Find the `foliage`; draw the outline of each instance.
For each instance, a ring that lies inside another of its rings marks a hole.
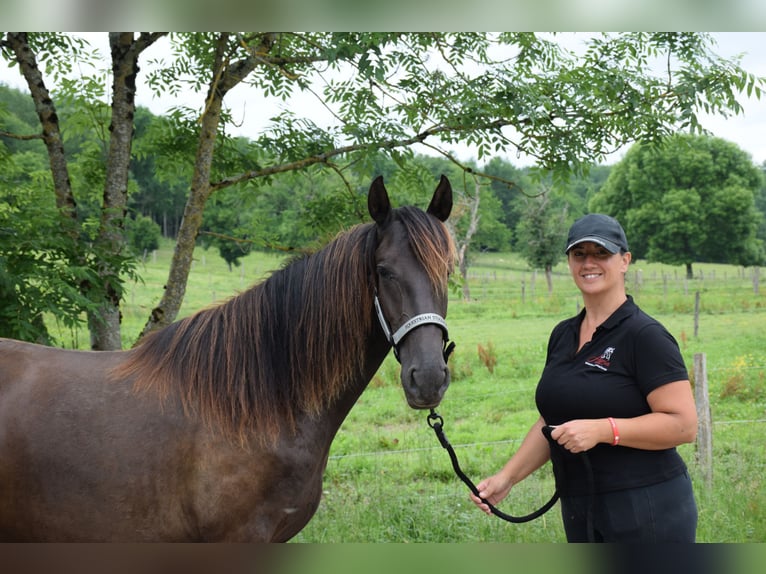
[[[538,160],[538,177],[559,184],[631,141],[657,142],[679,128],[700,131],[698,113],[740,113],[739,92],[760,96],[762,80],[739,68],[738,60],[724,60],[712,52],[710,36],[699,33],[635,33],[588,36],[583,50],[569,50],[549,36],[531,33],[221,33],[172,34],[169,60],[149,62],[147,78],[154,94],[191,92],[200,96],[197,108],[177,108],[161,121],[148,123],[137,113],[135,134],[146,133],[148,146],[137,146],[133,177],[137,190],[129,206],[172,227],[178,244],[159,303],[149,312],[147,331],[173,320],[181,307],[194,249],[209,198],[227,188],[239,185],[238,193],[257,195],[288,172],[303,172],[316,164],[334,176],[341,184],[322,188],[306,202],[307,211],[291,211],[292,221],[302,221],[293,235],[283,230],[252,234],[260,239],[281,236],[291,243],[334,232],[363,215],[363,190],[380,157],[389,158],[408,178],[419,175],[404,168],[413,161],[413,146],[422,144],[470,174],[476,167],[462,163],[445,149],[458,142],[476,146],[479,162],[498,155],[523,153]],[[56,89],[33,95],[38,103],[49,107],[48,128],[58,126],[54,105],[83,113],[61,114],[61,133],[68,133],[72,189],[65,169],[52,169],[56,194],[77,201],[84,233],[93,242],[91,263],[99,274],[109,327],[118,330],[120,285],[131,269],[124,266],[123,218],[127,208],[127,160],[133,139],[126,123],[134,117],[132,87],[139,55],[163,34],[110,33],[111,66],[99,67],[90,47],[75,34],[6,33],[0,41],[0,54],[23,69],[29,85],[37,89],[52,79]],[[232,114],[225,104],[226,94],[239,85],[256,102],[285,102],[298,91],[313,95],[331,120],[284,104],[265,129],[247,142],[229,135]],[[508,243],[509,213],[495,214],[498,199],[505,209],[511,202],[506,194],[497,194],[484,200],[487,236],[480,238],[484,247],[501,248]],[[114,100],[110,107],[103,102],[108,92]],[[150,196],[166,198],[153,206]]]
[[[239,259],[250,251],[251,246],[250,239],[252,226],[244,204],[248,203],[248,196],[237,192],[234,188],[221,193],[214,197],[205,213],[202,233],[200,241],[205,248],[216,247],[221,257],[226,261],[230,268],[241,265]]]
[[[133,217],[126,219],[126,230],[129,246],[139,255],[145,257],[146,253],[153,251],[159,248],[159,240],[161,236],[161,232],[159,227],[151,218],[138,214]]]
[[[756,209],[754,196],[764,184],[762,174],[753,164],[748,155],[732,143],[708,136],[676,135],[667,139],[659,149],[636,144],[614,168],[600,192],[591,198],[590,210],[610,213],[623,223],[634,257],[673,264],[685,264],[690,271],[694,261],[730,262],[745,265],[758,265],[764,262],[763,244],[755,235],[762,216]]]
[[[0,161],[0,267],[0,336],[51,344],[61,341],[50,333],[50,321],[72,330],[80,323],[82,313],[92,309],[92,302],[80,292],[79,286],[85,284],[97,285],[96,276],[90,266],[80,264],[75,255],[79,249],[68,235],[61,236],[62,221],[50,196],[42,185],[46,178],[43,171],[35,177],[31,172],[23,171],[10,157]],[[30,174],[36,181],[30,183]]]
[[[563,248],[565,244],[568,225],[567,208],[554,200],[549,191],[533,198],[524,198],[525,212],[517,227],[517,233],[519,245],[526,260],[532,268],[542,269],[549,273],[556,264],[563,259]]]

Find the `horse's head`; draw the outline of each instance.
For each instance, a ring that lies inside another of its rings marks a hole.
[[[368,198],[369,212],[376,224],[378,241],[375,253],[376,308],[380,323],[401,365],[401,380],[408,403],[413,408],[425,409],[438,406],[450,382],[450,374],[446,362],[448,353],[445,349],[448,341],[446,321],[448,274],[454,262],[454,246],[443,223],[449,216],[452,206],[452,190],[447,178],[442,176],[426,212],[411,207],[392,209],[382,178],[378,177],[371,185]]]

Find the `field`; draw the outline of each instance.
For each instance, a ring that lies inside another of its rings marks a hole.
[[[684,269],[637,261],[630,268],[627,288],[643,309],[663,322],[679,342],[691,373],[694,354],[705,353],[713,423],[714,464],[712,485],[705,485],[695,457],[695,444],[679,448],[692,471],[700,514],[698,540],[705,542],[766,542],[766,294],[754,292],[753,270],[723,265],[695,264],[695,280],[684,280]],[[320,509],[306,528],[293,540],[300,542],[564,542],[557,506],[544,517],[523,525],[512,525],[480,513],[469,501],[466,487],[454,475],[448,457],[427,425],[425,412],[408,409],[398,382],[398,364],[389,357],[343,424],[332,447]],[[452,294],[447,321],[457,348],[450,361],[454,381],[438,411],[445,419],[445,429],[466,473],[476,481],[496,471],[505,461],[536,417],[533,396],[550,329],[560,320],[579,311],[579,298],[563,263],[554,270],[553,293],[549,296],[543,275],[534,273],[513,254],[482,254],[476,257],[469,278],[471,301],[462,301],[457,288]],[[231,273],[214,251],[197,251],[182,315],[236,294],[280,265],[281,256],[252,253]],[[145,282],[132,285],[125,298],[123,339],[126,347],[131,345],[161,293],[172,249],[165,244],[140,270]],[[546,467],[513,489],[500,508],[511,514],[526,514],[546,502],[553,490],[552,474]],[[63,345],[83,347],[86,333],[60,333]],[[695,326],[695,299],[698,293],[700,314]]]

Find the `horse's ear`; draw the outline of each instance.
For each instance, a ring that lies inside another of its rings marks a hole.
[[[378,176],[372,183],[368,195],[368,209],[372,218],[377,224],[382,225],[388,217],[391,210],[391,204],[383,180],[383,176]]]
[[[447,220],[451,212],[453,202],[451,185],[447,177],[442,175],[439,183],[430,202],[427,212],[433,215],[443,222]]]

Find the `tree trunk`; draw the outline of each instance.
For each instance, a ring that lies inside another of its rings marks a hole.
[[[463,244],[458,252],[458,266],[462,282],[462,296],[464,301],[470,301],[471,297],[470,292],[470,287],[467,275],[468,269],[467,256],[466,258],[467,245]]]
[[[50,95],[38,66],[35,54],[29,45],[27,33],[8,33],[5,39],[13,51],[17,62],[29,88],[36,112],[42,127],[43,139],[47,152],[53,181],[56,204],[60,211],[63,220],[70,228],[76,221],[76,204],[72,191],[56,107]],[[78,234],[73,228],[70,233]]]
[[[551,296],[553,291],[552,274],[552,269],[551,265],[545,265],[545,275],[548,291],[548,295]]]
[[[217,134],[224,98],[228,91],[246,78],[255,68],[258,61],[255,56],[249,56],[230,65],[227,58],[227,51],[229,43],[229,34],[223,33],[219,36],[205,108],[200,120],[200,128],[191,187],[180,226],[163,297],[153,310],[141,334],[141,338],[150,332],[170,324],[175,320],[182,304],[191,267],[196,239],[202,222],[205,205],[211,194],[210,178]],[[252,51],[256,54],[265,54],[271,47],[275,36],[266,34],[262,38],[262,45]]]
[[[128,173],[132,146],[133,127],[138,52],[135,47],[133,33],[109,33],[109,39],[111,51],[113,76],[110,135],[99,233],[96,240],[101,255],[98,265],[98,273],[104,288],[104,299],[89,321],[92,350],[117,350],[121,348],[121,318],[120,309],[121,289],[119,280],[120,270],[117,260],[123,253],[125,247],[124,222],[127,206]]]
[[[127,198],[129,171],[134,129],[136,78],[138,71],[138,58],[145,49],[159,38],[162,34],[143,34],[135,41],[133,33],[109,33],[113,73],[110,136],[99,233],[96,240],[99,254],[98,271],[103,290],[103,301],[89,319],[92,350],[118,350],[122,347],[120,302],[122,297],[121,274],[121,261],[125,256],[126,239],[124,235],[124,221],[127,209]]]
[[[472,237],[477,231],[480,218],[478,212],[480,201],[480,188],[478,180],[474,179],[475,183],[475,192],[474,197],[467,199],[470,216],[469,225],[464,237],[458,238],[454,228],[451,228],[457,247],[458,267],[462,281],[462,295],[464,301],[470,301],[470,288],[467,276],[468,268],[468,252]]]
[[[692,279],[694,278],[693,274],[692,263],[686,263],[686,278],[688,279]]]

